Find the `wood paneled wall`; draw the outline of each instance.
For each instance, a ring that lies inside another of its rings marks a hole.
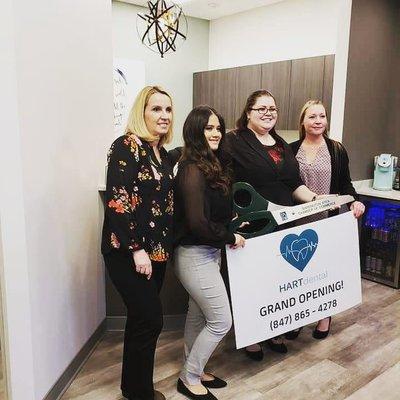
[[[289,129],[294,129],[298,126],[299,115],[303,105],[307,99],[322,99],[323,95],[324,60],[324,57],[316,57],[314,58],[300,59],[292,61],[291,77],[290,83],[289,116]]]
[[[323,99],[330,114],[331,104],[333,79],[334,55],[324,56],[239,67],[219,70],[199,72],[194,74],[193,81],[193,106],[208,104],[214,107],[223,115],[226,122],[227,128],[234,128],[236,121],[244,108],[247,97],[254,91],[261,88],[268,89],[275,97],[279,108],[278,129],[287,130],[296,130],[298,126],[299,113],[304,103],[310,99]]]
[[[291,73],[291,61],[284,61],[280,62],[276,62],[262,65],[261,82],[261,88],[265,88],[273,94],[279,107],[279,113],[277,127],[278,129],[287,130],[289,126],[289,109],[290,95]],[[244,107],[243,103],[242,109]]]

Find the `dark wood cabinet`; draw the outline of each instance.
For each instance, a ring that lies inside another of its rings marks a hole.
[[[324,63],[324,72],[323,91],[323,95],[322,100],[325,106],[327,111],[328,116],[329,120],[331,116],[332,101],[333,85],[334,72],[334,68],[335,56],[333,55],[329,55],[324,57],[325,58]]]
[[[291,64],[291,60],[264,64],[262,65],[261,80],[261,88],[266,89],[272,93],[276,100],[277,106],[279,109],[277,128],[283,130],[287,130],[289,125],[288,123],[289,119],[289,110],[290,88]]]
[[[289,129],[298,129],[298,122],[301,109],[305,102],[311,99],[322,99],[323,95],[324,67],[324,57],[311,57],[313,58],[298,59],[292,61],[290,85],[289,114]]]
[[[206,85],[205,83],[208,72],[199,72],[193,74],[193,107],[200,105],[205,103],[206,95]]]
[[[239,118],[245,106],[249,94],[261,88],[261,72],[262,64],[249,66],[238,67],[238,73],[236,89],[236,109],[235,111],[236,117],[235,121]]]
[[[334,55],[323,56],[277,62],[195,73],[193,77],[193,106],[204,104],[209,104],[222,114],[225,120],[227,128],[231,129],[235,127],[235,123],[244,107],[247,97],[254,91],[261,88],[269,90],[276,98],[279,114],[277,128],[281,130],[297,130],[300,111],[305,102],[310,99],[322,99],[327,108],[329,117],[331,111],[334,64]]]
[[[216,109],[224,118],[227,128],[233,128],[236,117],[236,112],[235,108],[236,100],[236,91],[238,72],[238,68],[229,68],[231,69],[216,70],[196,73],[194,74],[193,91],[193,107],[203,104],[207,104]]]

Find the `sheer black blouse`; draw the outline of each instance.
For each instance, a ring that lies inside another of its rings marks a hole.
[[[233,233],[229,232],[228,225],[232,218],[232,200],[231,196],[226,196],[221,190],[212,188],[206,180],[204,175],[200,169],[192,162],[183,161],[179,163],[177,175],[175,181],[175,212],[174,217],[175,245],[206,245],[218,248],[223,248],[227,244],[232,244],[236,241]]]

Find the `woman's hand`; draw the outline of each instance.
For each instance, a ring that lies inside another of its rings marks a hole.
[[[242,228],[250,224],[249,222],[245,221],[244,221],[240,224],[239,228]],[[238,214],[236,213],[234,217],[233,216],[232,221],[236,220],[238,218]]]
[[[148,281],[151,277],[152,273],[152,266],[151,261],[148,255],[145,250],[142,249],[137,251],[133,252],[133,258],[136,269],[138,273],[146,275]]]
[[[354,218],[358,218],[362,216],[365,210],[365,208],[364,204],[358,201],[354,201],[351,205],[350,208],[353,213],[353,215],[356,217]]]
[[[240,247],[244,247],[245,245],[245,238],[238,234],[234,234],[235,238],[235,244],[231,245],[230,246],[231,249],[236,249]]]

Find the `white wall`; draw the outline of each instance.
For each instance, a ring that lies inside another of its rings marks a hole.
[[[344,100],[347,69],[347,58],[351,4],[351,0],[287,0],[282,2],[211,21],[210,28],[209,53],[209,69],[217,69],[293,59],[325,55],[330,54],[336,54],[334,88],[331,122],[331,136],[338,139],[342,138]]]
[[[187,115],[192,108],[193,88],[193,72],[208,70],[209,22],[205,20],[188,17],[188,31],[187,40],[173,53],[166,54],[163,59],[157,54],[148,49],[140,42],[136,30],[136,23],[137,13],[145,11],[145,8],[114,1],[112,5],[113,23],[113,39],[114,57],[119,58],[125,58],[143,61],[145,65],[146,85],[160,85],[172,95],[174,103],[175,117],[174,141],[168,147],[172,148],[182,143],[182,126]]]
[[[28,275],[28,264],[27,260],[25,227],[20,146],[21,139],[19,122],[15,46],[15,34],[13,0],[6,0],[2,5],[2,10],[0,14],[0,88],[0,104],[2,112],[0,114],[0,147],[1,151],[0,162],[0,211],[2,258],[0,259],[2,278],[2,311],[4,311],[5,337],[2,349],[7,357],[8,381],[11,391],[12,399],[22,399],[33,400],[34,386],[34,373],[33,369],[30,294]]]
[[[99,247],[101,212],[100,200],[97,188],[105,160],[105,151],[113,137],[113,118],[111,6],[108,0],[62,0],[44,1],[8,0],[4,17],[8,34],[0,36],[1,49],[6,48],[8,39],[8,76],[0,75],[8,90],[0,94],[7,97],[11,114],[2,126],[2,149],[6,154],[1,163],[2,193],[0,205],[8,330],[10,344],[11,374],[13,400],[26,399],[42,399],[105,317],[104,288],[104,276]]]

